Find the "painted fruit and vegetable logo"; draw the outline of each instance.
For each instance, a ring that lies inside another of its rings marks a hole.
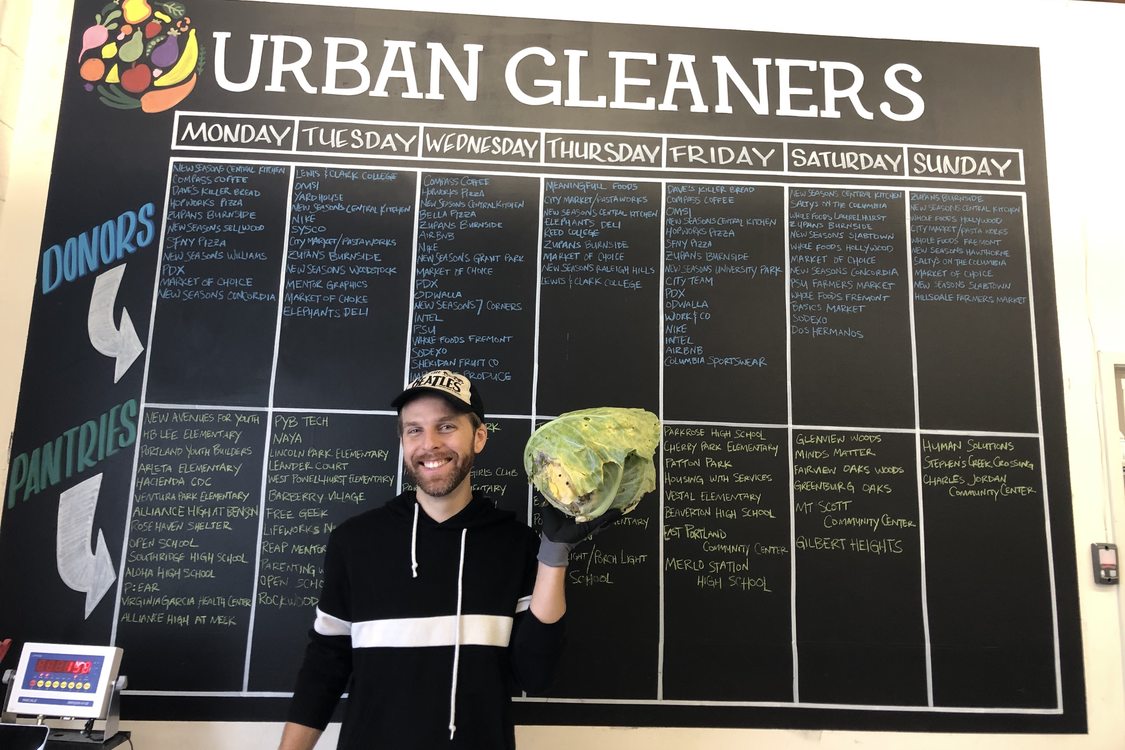
[[[145,0],[116,0],[106,5],[95,17],[94,23],[83,32],[81,50],[78,57],[80,75],[87,91],[97,91],[101,102],[116,109],[139,109],[148,113],[161,112],[176,106],[192,91],[205,62],[205,51],[198,43],[196,31],[184,5],[178,2],[149,2]]]

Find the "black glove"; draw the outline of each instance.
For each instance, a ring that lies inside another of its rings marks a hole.
[[[564,567],[568,564],[569,554],[572,549],[621,517],[621,511],[614,507],[597,518],[583,522],[579,522],[548,504],[544,504],[539,508],[542,521],[542,532],[538,560],[551,567]]]

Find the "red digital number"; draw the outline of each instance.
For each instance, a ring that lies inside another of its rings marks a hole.
[[[77,675],[82,675],[89,674],[92,668],[92,662],[87,661],[49,659],[38,659],[35,664],[34,671],[45,673],[69,673]]]

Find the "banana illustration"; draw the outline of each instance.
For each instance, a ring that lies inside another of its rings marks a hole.
[[[173,66],[153,82],[155,87],[164,87],[176,85],[185,79],[194,72],[198,58],[198,43],[196,37],[196,31],[193,27],[189,32],[183,52]]]

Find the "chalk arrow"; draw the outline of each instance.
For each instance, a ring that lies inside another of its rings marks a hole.
[[[102,474],[98,474],[61,493],[59,501],[56,543],[56,559],[59,576],[69,588],[86,594],[85,615],[86,620],[116,579],[116,571],[102,532],[98,529],[96,549],[91,552],[91,540],[95,512],[99,496]]]
[[[122,277],[126,266],[122,265],[104,272],[97,277],[92,294],[88,318],[88,332],[91,343],[97,351],[116,360],[114,383],[118,382],[144,349],[137,335],[127,310],[122,310],[120,327],[115,326],[113,312]]]

